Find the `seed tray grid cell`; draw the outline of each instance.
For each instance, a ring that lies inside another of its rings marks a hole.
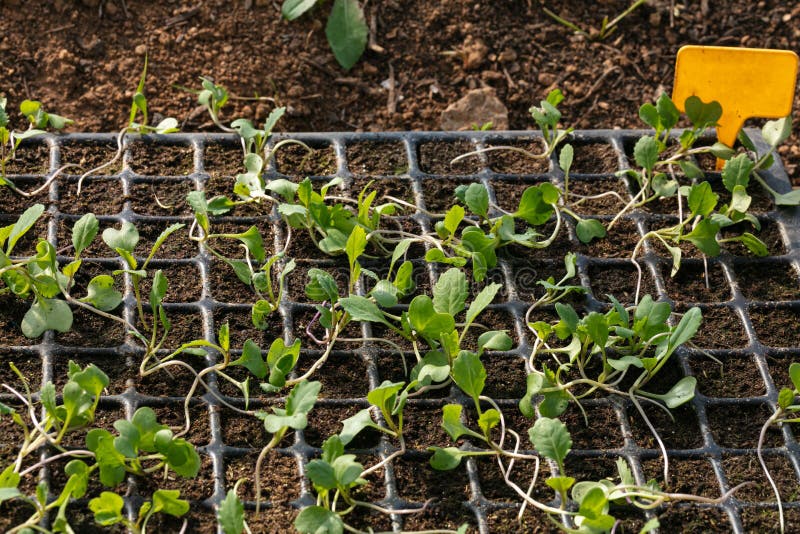
[[[701,440],[695,448],[668,448],[669,459],[704,459],[711,465],[721,491],[730,489],[724,458],[754,454],[754,447],[730,447],[719,443],[708,410],[736,410],[754,406],[772,410],[782,384],[773,380],[768,362],[771,355],[787,356],[787,362],[797,355],[797,347],[774,347],[759,337],[752,313],[798,309],[797,276],[800,257],[800,216],[797,212],[772,210],[759,213],[759,221],[776,232],[777,253],[767,259],[753,259],[729,250],[708,263],[722,274],[718,282],[728,289],[726,300],[702,300],[697,303],[703,310],[729,310],[741,321],[746,340],[741,347],[708,348],[710,353],[723,360],[747,357],[756,365],[766,387],[763,396],[727,398],[707,397],[700,390],[691,404]],[[340,175],[348,186],[365,175],[348,161],[348,151],[361,143],[382,143],[402,148],[405,164],[391,172],[367,173],[370,179],[402,182],[410,187],[410,198],[425,210],[428,185],[444,180],[463,183],[479,182],[487,185],[492,203],[498,205],[526,186],[548,181],[562,186],[564,178],[554,153],[541,170],[529,173],[501,172],[493,151],[468,158],[469,165],[431,169],[429,153],[443,148],[457,155],[472,150],[518,142],[539,142],[541,136],[530,132],[400,133],[369,134],[296,134],[274,135],[269,146],[288,138],[301,140],[316,148],[329,147],[334,159],[311,171],[315,183]],[[190,226],[192,220],[187,208],[165,216],[133,200],[138,190],[176,187],[197,191],[237,174],[237,166],[219,173],[207,157],[214,150],[237,152],[240,144],[233,135],[174,134],[167,136],[126,137],[124,155],[115,171],[86,178],[84,188],[99,185],[121,187],[122,201],[119,212],[98,214],[101,228],[124,221],[158,228],[177,222]],[[489,308],[506,314],[516,343],[512,351],[487,355],[523,365],[530,351],[524,316],[539,274],[563,273],[562,254],[544,250],[522,259],[501,257],[495,274],[504,286],[501,297]],[[200,297],[167,305],[170,314],[189,313],[199,316],[206,339],[213,340],[224,313],[249,313],[249,305],[219,299],[209,280],[222,265],[206,251],[196,246],[174,257],[158,254],[151,265],[158,268],[191,267],[200,281]],[[588,399],[586,409],[609,408],[618,421],[619,445],[597,449],[576,447],[570,457],[589,461],[622,455],[628,461],[639,484],[647,480],[643,464],[661,460],[660,450],[636,439],[643,422],[631,402],[619,399]],[[230,412],[213,396],[201,392],[190,405],[204,411],[210,439],[200,444],[201,457],[211,459],[214,493],[200,503],[205,511],[219,504],[232,483],[226,470],[230,462],[259,450],[227,443],[225,432]],[[139,368],[130,339],[117,346],[98,348],[75,347],[62,343],[52,331],[28,346],[17,344],[0,347],[4,354],[41,360],[42,381],[51,380],[69,358],[89,359],[117,355],[133,375]],[[601,180],[620,182],[626,200],[636,193],[630,179],[614,174],[631,166],[631,148],[642,131],[575,131],[572,141],[576,148],[597,143],[612,147],[617,167],[613,172],[572,173],[569,183],[582,185]],[[607,306],[604,295],[594,290],[598,273],[616,268],[631,269],[631,262],[590,250],[578,242],[573,222],[565,220],[567,247],[577,252],[580,282],[589,289],[583,307],[587,310],[603,310]],[[71,168],[51,184],[47,196],[36,200],[48,204],[47,236],[61,253],[70,245],[68,230],[81,214],[64,205],[80,176]],[[471,458],[458,468],[468,482],[463,495],[463,517],[488,533],[495,511],[516,510],[516,505],[484,496],[477,460]],[[750,302],[744,268],[764,269],[778,265],[794,274],[795,294],[790,291],[775,301]],[[301,484],[293,506],[313,503],[309,482],[303,476],[305,464],[321,452],[306,438],[315,428],[291,433],[272,454],[296,460]],[[129,376],[122,392],[101,398],[102,408],[120,410],[129,417],[140,404],[184,412],[180,396],[162,397],[142,394]],[[46,135],[37,141],[49,147],[48,177],[64,163],[62,149],[116,146],[117,135],[107,134]],[[333,350],[332,358],[356,357],[362,362],[369,389],[387,378],[381,366],[387,357],[397,356],[397,352],[367,341],[363,346]],[[192,163],[184,172],[162,176],[137,172],[142,149],[178,148]],[[649,241],[643,248],[639,263],[654,295],[674,303],[664,267],[665,252]],[[275,248],[284,241],[287,232],[274,208],[266,215],[238,214],[213,218],[214,224],[257,225]],[[725,515],[734,531],[746,531],[746,515],[767,505],[733,497],[718,505],[696,506]],[[782,428],[774,445],[765,448],[765,454],[786,457],[795,476],[800,472],[800,448],[790,427]],[[384,498],[378,501],[387,508],[421,507],[424,500],[406,499],[399,491],[395,464],[384,468]],[[301,299],[284,300],[279,313],[280,333],[287,341],[296,338],[295,319],[314,309]],[[470,401],[453,385],[441,398],[412,399],[409,410],[428,409],[434,414],[445,403],[458,402],[469,412]],[[671,216],[639,209],[625,218],[640,237],[649,227],[671,221]],[[327,398],[324,390],[315,410],[360,409],[369,405],[364,398]],[[267,162],[265,179],[305,177],[278,156]],[[682,374],[695,374],[692,364],[702,357],[702,350],[684,346],[675,355]],[[359,452],[376,460],[388,457],[395,449],[390,440],[382,439]],[[777,164],[767,178],[773,189],[786,192],[789,180]],[[435,219],[419,209],[408,218],[425,231],[432,231]],[[132,319],[136,310],[129,278],[125,281],[124,316]],[[395,530],[414,523],[414,517],[393,514],[390,523]],[[41,184],[46,177],[34,174],[11,177],[26,185]],[[507,416],[514,413],[518,399],[500,398],[497,402]],[[303,266],[337,267],[337,260],[302,259]],[[403,461],[426,462],[427,453],[410,448]],[[90,256],[104,266],[120,264],[101,247],[100,257]],[[9,224],[19,213],[13,209],[0,211],[0,224]],[[265,408],[284,399],[260,400],[256,394],[249,406]],[[426,268],[430,285],[445,267],[436,265]],[[133,514],[142,497],[127,498],[128,514]],[[220,393],[227,403],[243,408],[243,400]],[[302,357],[320,354],[319,350],[304,344]],[[698,269],[702,260],[686,258],[684,264]],[[800,501],[785,502],[788,510],[800,510]],[[219,390],[219,379],[208,376],[209,387]],[[373,325],[365,325],[360,334],[371,338]],[[236,281],[231,272],[216,279]],[[608,222],[613,216],[600,213],[595,216]],[[252,499],[246,499],[248,511],[256,505]],[[0,399],[8,401],[12,397],[3,391]],[[526,440],[520,448],[532,452]]]

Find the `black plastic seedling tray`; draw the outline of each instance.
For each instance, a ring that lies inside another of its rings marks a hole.
[[[727,252],[709,261],[718,300],[698,300],[705,316],[718,320],[704,326],[711,341],[706,352],[732,368],[749,367],[764,384],[728,384],[746,393],[715,396],[703,351],[686,347],[679,349],[675,373],[697,375],[700,391],[679,417],[692,420],[693,436],[669,436],[670,422],[659,418],[673,464],[688,462],[700,472],[713,472],[718,487],[708,490],[716,498],[742,480],[733,480],[728,467],[745,461],[754,466],[753,476],[761,478],[752,437],[775,406],[779,389],[789,384],[785,373],[790,361],[800,361],[800,346],[780,346],[764,318],[778,312],[794,318],[795,328],[800,328],[800,296],[757,302],[748,297],[751,277],[783,272],[797,288],[800,256],[800,219],[797,211],[769,208],[757,217],[775,236],[771,257],[761,259]],[[378,180],[399,180],[411,187],[416,204],[425,207],[426,193],[436,180],[485,183],[495,203],[495,189],[507,184],[564,181],[554,156],[543,173],[505,174],[493,170],[488,154],[480,154],[478,165],[471,174],[433,172],[420,163],[420,152],[451,142],[449,158],[472,148],[537,138],[533,132],[399,133],[286,134],[273,136],[272,145],[285,137],[301,140],[316,148],[330,147],[336,161],[324,175],[344,177],[347,185],[362,170],[349,167],[348,148],[363,142],[401,145],[407,160],[392,172],[366,173]],[[125,165],[119,173],[89,177],[86,183],[107,179],[124,198],[119,213],[97,215],[102,227],[126,221],[163,227],[175,222],[192,223],[188,212],[169,217],[145,214],[158,211],[134,207],[129,197],[139,184],[185,183],[189,189],[203,189],[210,178],[205,151],[211,146],[238,149],[238,137],[228,135],[174,134],[168,136],[126,137]],[[619,399],[596,399],[585,402],[587,410],[607,413],[610,424],[589,431],[611,438],[604,441],[614,446],[596,447],[594,439],[578,440],[571,455],[577,463],[600,465],[620,455],[629,461],[638,484],[659,473],[661,456],[632,405]],[[524,379],[524,361],[532,349],[524,318],[535,281],[561,268],[563,252],[540,251],[527,258],[503,258],[491,277],[505,286],[493,309],[504,317],[517,342],[513,351],[489,355],[493,364],[507,366]],[[201,249],[185,249],[171,258],[157,257],[156,268],[190,267],[202,283],[199,299],[174,298],[167,311],[172,315],[191,314],[207,339],[212,339],[223,317],[244,316],[232,329],[247,328],[248,294],[232,303],[218,291],[220,280],[239,284],[227,266],[221,274],[212,271],[220,267]],[[213,476],[213,492],[193,512],[213,521],[213,511],[233,485],[228,468],[232,460],[259,451],[255,435],[230,436],[226,426],[231,416],[213,396],[207,394],[197,399],[194,427],[208,426],[211,440],[199,449],[211,462],[198,476]],[[40,360],[43,381],[54,379],[69,359],[104,363],[124,360],[129,378],[138,371],[137,350],[128,342],[101,347],[78,347],[49,331],[29,346],[0,346],[4,358]],[[463,496],[446,496],[463,502],[461,517],[446,516],[456,524],[469,521],[483,533],[502,531],[494,522],[498,515],[515,515],[517,505],[494,490],[486,490],[488,476],[500,474],[471,459],[455,474],[446,472],[440,480],[464,478]],[[606,301],[599,278],[611,270],[634,272],[624,253],[612,258],[599,256],[578,241],[569,222],[569,247],[577,253],[581,284],[590,288],[584,308],[600,310]],[[174,144],[192,152],[192,169],[172,176],[138,175],[129,167],[131,143],[143,141],[152,149]],[[776,509],[770,492],[763,498],[732,497],[718,505],[695,505],[692,511],[718,518],[720,531],[746,532],[754,515]],[[364,370],[363,381],[373,388],[386,379],[385,360],[396,355],[384,347],[367,342],[360,346],[344,345],[326,366],[345,365]],[[138,390],[130,379],[124,389],[102,398],[99,410],[131,415],[139,405],[167,406],[182,415],[183,392],[174,387],[171,397]],[[302,476],[304,463],[319,454],[320,435],[310,445],[307,431],[298,431],[273,454],[289,458],[299,472],[296,507],[314,503],[308,481]],[[612,147],[618,170],[627,168],[633,144],[643,132],[600,130],[574,132],[572,143],[576,146],[598,143]],[[58,250],[69,244],[59,242],[59,226],[76,221],[80,214],[67,213],[59,197],[78,176],[65,174],[53,183],[44,201],[48,206],[47,236]],[[790,469],[777,475],[794,477],[788,484],[796,490],[800,473],[800,448],[791,427],[785,426],[763,451],[766,457],[787,459]],[[641,260],[646,279],[659,298],[674,302],[673,284],[664,268],[665,251],[647,245]],[[60,167],[62,146],[115,145],[115,134],[71,134],[38,138],[49,148],[49,173]],[[276,212],[268,216],[221,216],[218,222],[238,226],[257,225],[281,244],[285,230]],[[399,488],[394,467],[384,469],[385,498],[377,503],[395,509],[422,506],[424,499],[407,499]],[[293,324],[314,309],[306,302],[293,302],[288,294],[280,309],[283,336],[289,340],[298,334]],[[355,398],[321,398],[314,410],[321,414],[348,414],[367,406],[366,393]],[[409,400],[411,410],[438,412],[448,402],[470,403],[455,385],[446,397]],[[638,209],[629,216],[631,228],[640,234],[671,215]],[[728,347],[714,347],[716,328],[732,321],[742,330],[741,342]],[[616,180],[629,194],[634,189],[627,179],[608,172],[595,174],[573,174],[572,181]],[[389,440],[376,441],[358,452],[366,457],[384,458],[396,449]],[[784,193],[791,188],[779,162],[769,171],[769,185]],[[783,492],[788,517],[800,517],[800,495]],[[274,161],[267,166],[266,179],[299,175],[290,169],[278,169]],[[423,231],[433,231],[433,219],[419,211],[410,216]],[[123,313],[132,320],[135,306],[128,279]],[[405,458],[424,467],[427,452],[411,447]],[[441,267],[420,262],[420,271],[432,284]],[[123,268],[118,259],[106,256],[90,259],[110,269]],[[507,414],[516,413],[517,397],[496,400]],[[390,527],[397,531],[410,524],[408,516],[392,515]],[[255,393],[250,405],[258,409],[276,401]],[[141,501],[134,486],[127,501],[131,516]],[[304,265],[336,266],[334,260],[305,259]],[[702,259],[685,259],[687,269],[702,272]],[[17,218],[0,207],[0,227]],[[14,176],[23,183],[44,179],[43,175]],[[318,354],[311,343],[303,342],[304,355]],[[243,398],[227,397],[229,403],[243,407]],[[336,367],[330,368],[327,380],[336,379]],[[269,341],[267,332],[259,341],[263,349]],[[370,326],[364,324],[362,334],[371,338]],[[662,521],[664,532],[678,528]],[[1,392],[0,401],[11,399],[8,393]]]

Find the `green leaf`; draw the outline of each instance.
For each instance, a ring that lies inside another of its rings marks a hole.
[[[383,313],[374,302],[369,299],[362,296],[353,295],[353,296],[343,298],[338,301],[344,310],[351,316],[353,320],[380,323],[385,324],[389,324],[385,318]]]
[[[683,172],[689,179],[696,180],[703,180],[705,176],[702,170],[696,165],[690,161],[686,160],[682,160],[678,162],[680,167]],[[668,195],[661,195],[664,196],[670,196]]]
[[[776,147],[787,139],[788,139],[792,132],[792,124],[791,117],[786,117],[772,121],[767,121],[762,128],[762,138],[772,147]]]
[[[306,415],[313,407],[316,402],[321,386],[321,382],[304,380],[295,385],[295,386],[287,397],[285,410],[286,416],[268,414],[264,420],[267,431],[274,433],[286,426],[299,430],[305,428],[307,422]]]
[[[789,367],[788,373],[793,385],[795,390],[800,391],[800,363],[792,362]]]
[[[428,449],[434,451],[434,453],[430,460],[430,464],[435,470],[444,471],[455,469],[460,464],[462,457],[469,456],[469,452],[461,450],[455,447],[451,447],[443,448],[435,446]]]
[[[91,280],[87,287],[87,296],[81,299],[82,302],[88,302],[101,311],[110,311],[116,308],[122,301],[122,294],[114,288],[114,278],[108,275],[98,275]]]
[[[559,165],[563,172],[569,174],[574,158],[574,150],[571,144],[565,144],[562,148],[559,157]]]
[[[732,192],[735,186],[740,185],[746,188],[749,183],[750,175],[754,168],[754,164],[746,154],[741,154],[728,160],[725,164],[722,171],[722,181],[728,191]]]
[[[229,364],[233,366],[242,366],[248,369],[257,378],[262,379],[266,376],[268,369],[265,363],[259,346],[251,339],[247,339],[244,344],[242,355],[236,360]],[[277,340],[283,341],[278,338]]]
[[[477,317],[494,299],[498,291],[502,288],[502,284],[492,283],[482,289],[472,302],[469,307],[466,314],[466,321],[467,325],[471,324]]]
[[[99,230],[99,223],[93,213],[87,213],[78,220],[74,225],[72,231],[72,241],[76,257],[80,255],[82,251],[89,247]]]
[[[327,509],[320,506],[309,506],[300,511],[294,523],[294,527],[302,534],[342,534],[344,529],[342,519],[335,513]]]
[[[452,368],[452,374],[454,382],[468,395],[472,397],[475,402],[478,403],[478,398],[482,393],[487,375],[486,371],[477,354],[462,350],[453,363]]]
[[[461,256],[449,257],[445,256],[444,252],[437,248],[432,248],[426,252],[425,260],[430,263],[443,263],[456,266],[457,267],[462,267],[467,264],[467,259]]]
[[[346,241],[345,250],[349,261],[351,265],[354,265],[358,259],[364,252],[366,248],[367,242],[365,230],[360,226],[355,226]]]
[[[694,396],[697,382],[696,377],[692,376],[686,376],[680,380],[666,393],[658,396],[665,404],[668,408],[673,409],[691,400]]]
[[[13,225],[8,236],[8,241],[6,251],[6,255],[11,255],[13,248],[21,237],[31,229],[44,212],[44,206],[38,203],[25,210]]]
[[[785,410],[793,404],[795,397],[794,391],[788,388],[782,388],[779,393],[778,398],[778,404],[781,409]]]
[[[417,382],[422,386],[431,384],[444,382],[449,376],[450,370],[450,362],[448,357],[443,351],[429,351],[414,367],[411,372],[410,379]]]
[[[242,534],[244,527],[244,506],[234,490],[229,490],[226,495],[225,499],[222,500],[217,511],[217,519],[224,534]]]
[[[647,125],[654,129],[659,129],[660,125],[659,114],[657,109],[654,105],[649,103],[646,103],[639,107],[638,114],[639,118]]]
[[[409,306],[408,315],[411,327],[415,331],[426,338],[438,339],[441,334],[445,334],[454,330],[455,326],[454,318],[450,315],[436,312],[431,298],[426,295],[417,295],[411,302]]]
[[[466,276],[462,270],[455,268],[450,268],[440,276],[433,290],[433,305],[435,310],[440,313],[445,313],[454,316],[463,311],[467,297],[469,293],[467,283]]]
[[[499,412],[493,408],[487,410],[480,415],[478,421],[478,425],[484,433],[484,435],[488,436],[491,430],[495,427],[500,424],[501,417]]]
[[[102,235],[103,240],[108,246],[114,250],[120,249],[130,253],[133,253],[135,247],[139,240],[139,234],[137,228],[131,223],[125,220],[119,230],[112,228],[107,228]]]
[[[458,204],[454,204],[447,212],[444,219],[443,224],[449,235],[455,235],[461,222],[464,218],[465,214],[464,208]]]
[[[590,219],[583,219],[579,220],[576,226],[576,233],[579,239],[583,243],[590,243],[595,238],[602,238],[606,237],[606,229],[602,223],[602,222],[596,219],[588,218]]]
[[[565,494],[575,483],[576,480],[574,478],[565,476],[559,476],[557,477],[552,477],[545,480],[545,483],[550,487],[561,494]]]
[[[454,442],[464,435],[471,435],[475,434],[461,422],[462,406],[458,404],[448,404],[442,407],[443,413],[442,426]]]
[[[480,351],[488,350],[505,351],[510,350],[513,345],[513,341],[506,331],[498,331],[492,330],[481,334],[478,339],[478,347]]]
[[[364,428],[380,428],[372,419],[369,407],[361,410],[354,415],[342,421],[342,429],[339,434],[339,438],[342,444],[346,445],[352,441]]]
[[[123,498],[114,493],[105,491],[100,496],[93,499],[89,502],[89,508],[94,514],[95,521],[103,526],[109,526],[123,521],[124,517],[122,511],[124,504]]]
[[[332,463],[320,459],[316,459],[311,461],[306,465],[305,470],[306,474],[314,485],[318,492],[321,490],[334,490],[337,486],[337,478]]]
[[[487,218],[488,214],[489,198],[488,192],[485,186],[481,183],[471,183],[465,193],[465,202],[468,208],[475,214],[483,218]]]
[[[169,490],[159,489],[154,492],[152,497],[153,505],[153,513],[162,512],[175,517],[179,517],[185,514],[189,511],[190,506],[188,501],[179,498],[180,494],[180,490]]]
[[[644,136],[638,140],[634,147],[634,158],[638,166],[642,167],[648,171],[652,171],[653,168],[658,160],[659,150],[657,141],[651,136]]]
[[[719,102],[713,100],[707,104],[703,103],[701,99],[696,96],[691,96],[685,100],[685,108],[687,116],[695,127],[700,128],[715,126],[722,115],[722,108]]]
[[[565,458],[571,449],[572,443],[569,433],[565,424],[557,419],[542,417],[537,420],[533,427],[529,429],[529,439],[539,453],[548,458],[557,462],[558,466],[563,468],[563,463]]]
[[[363,53],[367,42],[368,29],[363,12],[357,0],[335,0],[326,27],[326,36],[338,63],[347,71],[356,63]]]
[[[551,217],[554,211],[552,203],[545,202],[542,185],[529,187],[524,191],[519,204],[518,210],[514,213],[514,217],[521,218],[531,225],[536,226],[543,224]]]
[[[681,114],[671,99],[666,93],[662,93],[655,104],[658,112],[660,129],[664,130],[668,130],[674,127],[678,121]]]
[[[263,244],[263,239],[256,226],[252,226],[245,232],[234,236],[243,243],[244,243],[250,253],[258,262],[263,263],[266,255]]]
[[[34,338],[39,337],[45,330],[55,330],[59,332],[66,332],[71,328],[73,319],[73,314],[68,304],[62,300],[46,298],[38,298],[24,316],[21,324],[21,328],[24,335],[29,338]]]
[[[164,455],[167,463],[171,469],[184,478],[194,478],[199,471],[201,465],[201,461],[198,453],[193,445],[182,438],[174,438],[170,429],[162,429],[155,433],[154,443],[157,451]]]
[[[717,204],[719,196],[713,192],[711,186],[708,182],[705,181],[690,187],[688,195],[688,204],[692,215],[699,215],[705,217],[709,216],[713,211]]]
[[[719,225],[708,219],[702,219],[692,231],[684,236],[683,239],[691,242],[700,250],[709,256],[713,257],[719,255],[720,249],[719,243],[717,242],[716,237],[719,231]]]

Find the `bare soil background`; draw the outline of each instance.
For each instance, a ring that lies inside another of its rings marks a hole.
[[[199,86],[198,76],[207,75],[239,95],[270,97],[273,101],[235,101],[222,113],[225,122],[240,116],[262,121],[274,105],[287,105],[289,112],[279,128],[288,131],[310,131],[439,129],[441,112],[471,89],[491,86],[508,109],[511,129],[532,129],[528,108],[557,86],[567,95],[563,124],[583,128],[625,128],[642,126],[636,114],[640,104],[671,90],[675,53],[684,44],[762,47],[796,50],[800,49],[800,4],[782,1],[722,0],[651,0],[622,21],[617,32],[602,42],[593,42],[546,17],[540,0],[463,1],[371,0],[365,9],[374,45],[350,72],[343,71],[332,57],[324,33],[328,2],[292,24],[280,19],[279,0],[219,0],[193,1],[87,0],[38,2],[0,0],[0,91],[5,93],[14,109],[24,97],[42,100],[49,109],[77,120],[72,131],[116,131],[124,125],[146,51],[150,59],[147,93],[151,111],[184,121],[184,130],[214,130],[197,108],[194,96],[172,86]],[[603,16],[614,17],[630,4],[629,0],[570,0],[543,4],[586,29],[599,27]],[[800,184],[800,131],[796,117],[793,136],[780,152],[794,181]]]

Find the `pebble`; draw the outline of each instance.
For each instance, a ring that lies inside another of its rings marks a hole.
[[[143,56],[147,51],[147,45],[145,44],[140,44],[135,47],[134,51],[137,56]]]

